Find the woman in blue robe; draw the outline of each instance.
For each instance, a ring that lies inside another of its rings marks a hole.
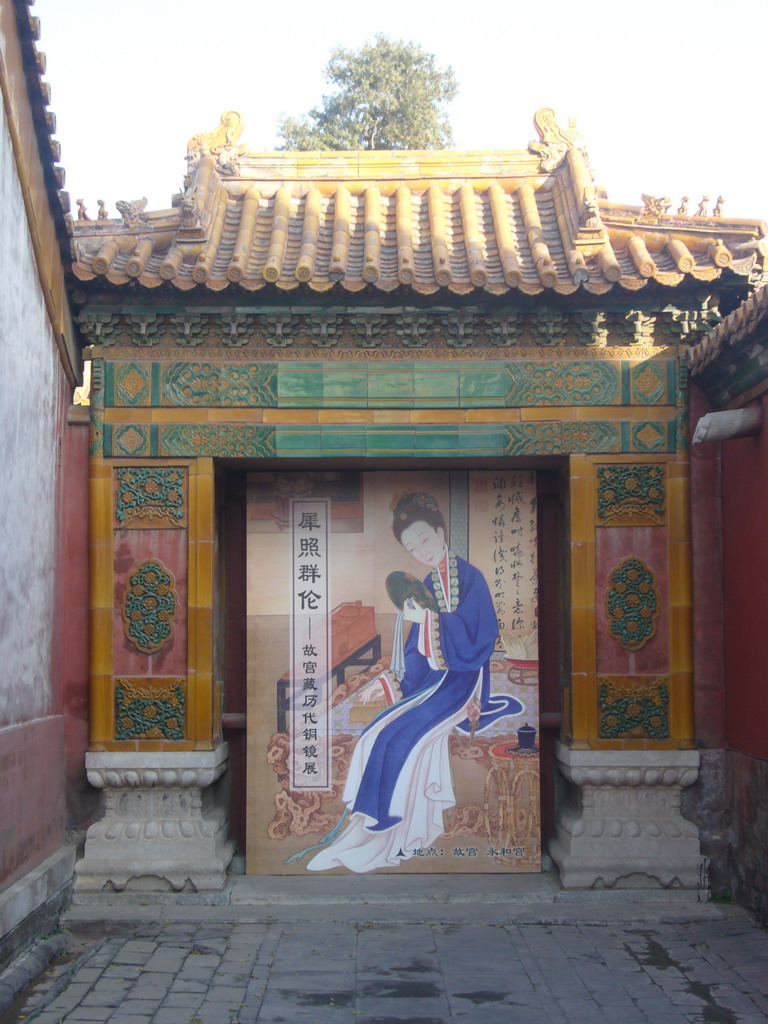
[[[480,718],[479,728],[502,715],[519,712],[521,706],[490,706],[490,662],[499,630],[489,589],[481,572],[447,550],[445,521],[434,497],[421,491],[401,496],[393,511],[393,531],[397,540],[419,561],[432,569],[423,583],[433,600],[428,608],[409,597],[403,608],[403,617],[413,624],[404,649],[405,672],[399,684],[392,674],[373,684],[372,693],[379,696],[383,691],[393,703],[364,730],[354,750],[343,797],[349,812],[344,830],[308,862],[309,871],[343,867],[358,872],[396,866],[419,850],[426,851],[443,832],[443,812],[455,804],[449,758],[449,736],[456,726],[468,732]]]

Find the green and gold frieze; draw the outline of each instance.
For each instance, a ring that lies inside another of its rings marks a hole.
[[[116,424],[108,423],[104,425],[104,442],[103,453],[104,457],[125,458],[182,457],[243,457],[268,458],[277,455],[274,443],[275,432],[273,428],[259,424],[225,423],[190,423],[153,424],[141,423]]]
[[[170,362],[143,362],[137,360],[128,362],[107,362],[105,368],[105,406],[110,407],[270,407],[276,403],[276,391],[274,380],[277,370],[275,364],[253,363],[221,363],[197,360]]]
[[[530,408],[580,406],[674,406],[677,394],[677,360],[659,356],[646,360],[552,358],[460,361],[401,361],[395,364],[345,361],[308,361],[287,363],[211,361],[106,361],[104,369],[104,403],[106,408],[295,408],[299,409],[474,408]]]
[[[112,458],[193,457],[248,458],[357,456],[362,457],[447,457],[564,455],[576,453],[623,454],[671,453],[675,451],[675,420],[553,420],[510,423],[410,423],[384,424],[371,422],[255,424],[233,423],[107,423],[104,427],[104,456]]]

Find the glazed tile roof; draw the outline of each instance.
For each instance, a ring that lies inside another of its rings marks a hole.
[[[754,293],[713,329],[701,338],[699,342],[688,349],[688,361],[694,376],[702,372],[727,352],[752,338],[761,324],[768,326],[768,287],[763,287]]]
[[[183,291],[200,287],[216,291],[235,285],[252,292],[270,285],[285,291],[304,285],[316,292],[407,289],[428,295],[444,288],[458,295],[481,291],[492,294],[588,291],[599,295],[617,286],[636,291],[651,281],[673,287],[687,280],[711,282],[726,272],[745,278],[764,257],[756,243],[767,231],[761,221],[727,220],[721,216],[668,214],[669,202],[644,196],[644,207],[611,203],[595,185],[577,132],[559,126],[550,110],[541,110],[534,119],[539,136],[526,150],[503,152],[397,152],[249,153],[237,142],[242,128],[240,115],[229,111],[216,131],[195,136],[188,145],[186,189],[170,210],[146,213],[140,201],[121,204],[122,220],[79,221],[75,224],[72,271],[82,281],[102,278],[118,286],[133,281],[151,289],[167,281]]]
[[[686,352],[692,376],[705,391],[716,408],[737,406],[764,392],[768,382],[768,286],[762,286]]]
[[[41,35],[40,19],[29,11],[35,0],[12,0],[12,6],[25,73],[24,78],[29,100],[36,143],[39,151],[50,208],[55,222],[57,238],[63,259],[67,259],[70,247],[71,220],[69,216],[70,204],[69,194],[64,190],[65,170],[60,164],[61,156],[61,145],[54,137],[56,130],[56,114],[48,108],[51,101],[51,86],[43,79],[47,69],[46,55],[37,45]]]

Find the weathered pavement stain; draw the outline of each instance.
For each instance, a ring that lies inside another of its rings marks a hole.
[[[315,1008],[333,1006],[340,1007],[353,1005],[355,997],[355,993],[349,990],[341,991],[306,992],[293,989],[277,989],[278,993],[283,999],[295,1002],[298,1006]]]
[[[435,964],[421,959],[415,958],[408,963],[400,964],[396,963],[389,967],[370,968],[369,973],[381,975],[383,977],[399,976],[403,974],[430,974],[437,975],[439,972],[439,967]]]
[[[475,1005],[482,1005],[492,1003],[504,1003],[506,999],[510,994],[509,992],[482,990],[471,992],[457,992],[453,994],[455,998],[459,998],[467,1000]]]
[[[426,998],[438,998],[442,996],[442,989],[432,982],[401,980],[379,981],[364,982],[360,988],[361,995],[367,998],[390,998],[403,999]]]
[[[648,966],[663,970],[671,968],[678,971],[685,983],[685,991],[702,1001],[701,1018],[707,1024],[739,1024],[740,1018],[737,1013],[719,1004],[713,994],[711,985],[688,978],[685,966],[673,958],[661,943],[651,937],[654,933],[648,931],[638,930],[633,933],[643,936],[646,946],[645,952],[640,952],[625,942],[624,947],[632,958],[642,966]]]

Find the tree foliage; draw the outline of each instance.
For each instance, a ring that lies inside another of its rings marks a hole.
[[[339,48],[333,49],[324,75],[336,90],[323,98],[321,106],[300,117],[283,117],[278,124],[283,149],[314,150],[433,149],[452,145],[452,134],[443,106],[456,96],[457,85],[452,68],[439,69],[433,56],[414,43],[392,40],[378,34],[374,41],[355,51]]]

